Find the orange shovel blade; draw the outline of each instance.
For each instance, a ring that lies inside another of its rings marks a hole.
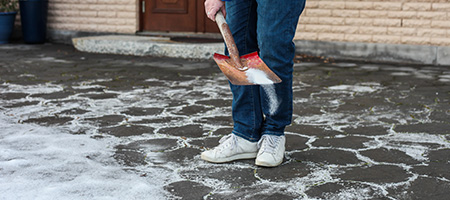
[[[215,61],[225,76],[229,79],[232,84],[237,85],[257,85],[259,84],[252,80],[248,73],[250,69],[255,69],[261,71],[266,76],[265,78],[269,80],[273,83],[280,83],[281,79],[274,73],[267,66],[258,55],[258,53],[254,52],[240,57],[241,62],[243,66],[249,68],[246,70],[242,70],[238,69],[230,63],[232,63],[230,57],[223,55],[215,53],[213,57]]]

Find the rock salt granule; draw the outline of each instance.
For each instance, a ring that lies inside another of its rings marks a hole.
[[[259,85],[262,87],[267,95],[267,99],[269,103],[269,115],[273,115],[275,114],[277,110],[279,105],[279,101],[276,94],[275,87],[273,81],[268,78],[265,72],[262,71],[257,69],[251,69],[253,68],[246,70],[246,74],[249,82]]]

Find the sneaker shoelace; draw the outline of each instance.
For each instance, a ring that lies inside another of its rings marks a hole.
[[[229,134],[229,135],[222,137],[219,141],[219,146],[216,147],[216,150],[221,151],[224,149],[229,148],[231,145],[231,150],[233,150],[237,145],[238,141],[238,137],[233,134]]]
[[[276,151],[276,149],[280,140],[280,138],[279,136],[267,135],[263,135],[259,142],[258,143],[258,147],[262,153],[266,152],[267,153],[274,154]]]

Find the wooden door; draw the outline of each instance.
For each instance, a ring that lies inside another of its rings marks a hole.
[[[160,31],[183,32],[219,32],[216,24],[207,18],[204,9],[204,0],[140,0],[140,31]]]

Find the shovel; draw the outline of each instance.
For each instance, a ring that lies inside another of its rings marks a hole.
[[[258,55],[257,51],[240,57],[239,56],[239,52],[235,43],[232,35],[228,25],[225,20],[223,15],[220,11],[216,14],[215,19],[217,24],[223,37],[229,52],[230,57],[215,53],[213,57],[215,61],[221,70],[230,81],[233,85],[259,85],[279,83],[281,82],[281,79],[273,72],[267,66]]]

